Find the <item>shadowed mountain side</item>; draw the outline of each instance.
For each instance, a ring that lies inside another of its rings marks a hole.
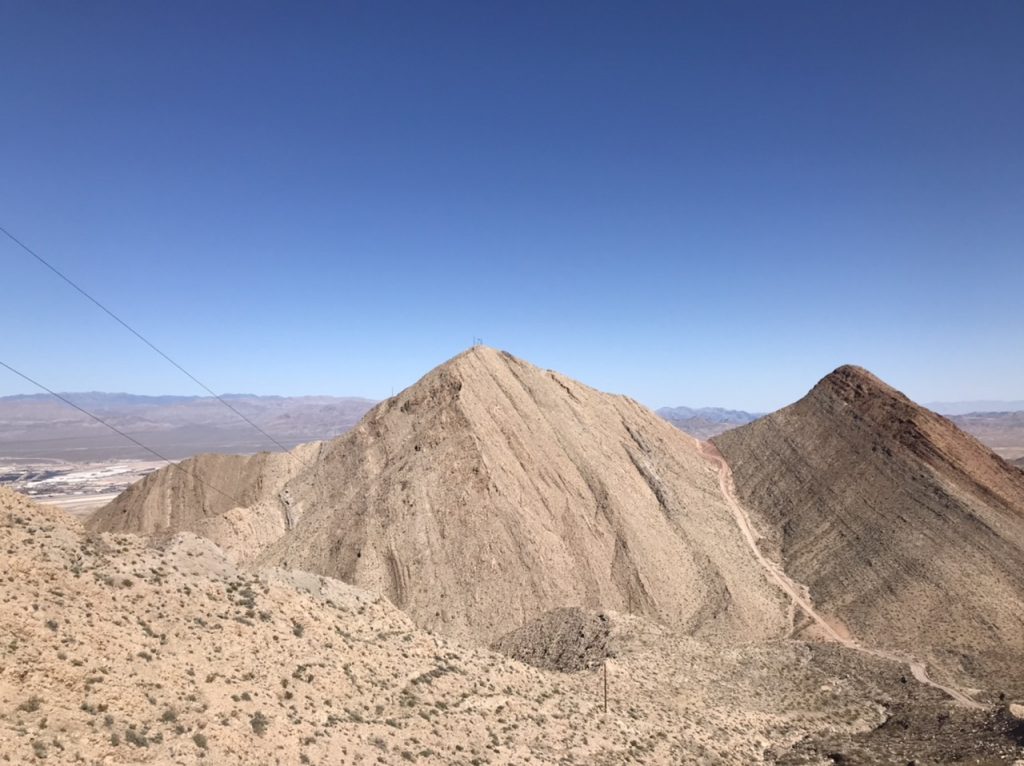
[[[782,562],[791,577],[807,585],[817,606],[841,619],[855,636],[868,643],[903,651],[935,663],[949,675],[997,688],[1024,689],[1019,669],[1024,654],[1024,475],[944,418],[917,405],[864,370],[847,365],[826,376],[802,401],[713,439],[731,466],[739,498],[753,514],[763,537],[762,547]]]
[[[352,432],[324,446],[315,474],[305,473],[286,485],[302,515],[295,528],[263,554],[260,562],[324,573],[384,594],[426,628],[489,641],[554,607],[577,606],[642,614],[674,625],[686,633],[754,637],[778,635],[787,631],[786,604],[745,547],[708,467],[692,440],[632,400],[602,393],[488,347],[475,347],[434,370],[415,385],[373,409]]]

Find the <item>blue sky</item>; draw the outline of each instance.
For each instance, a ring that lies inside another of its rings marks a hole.
[[[770,409],[798,398],[820,377],[844,361],[864,365],[920,401],[1024,398],[1024,342],[1021,333],[1024,262],[1024,4],[1007,2],[393,3],[6,2],[0,8],[0,222],[218,391],[386,396],[469,344],[472,337],[653,406],[680,404]],[[124,390],[140,393],[200,393],[190,382],[10,243],[2,241],[1,358],[59,390]],[[28,392],[28,385],[0,370],[0,393]]]

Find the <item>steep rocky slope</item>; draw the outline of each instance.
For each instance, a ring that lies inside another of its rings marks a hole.
[[[785,604],[746,549],[716,486],[714,474],[691,440],[630,399],[605,394],[491,348],[477,347],[436,368],[415,385],[374,409],[351,433],[326,445],[315,469],[287,484],[301,515],[294,529],[264,552],[261,562],[319,572],[383,593],[424,627],[488,641],[550,609],[565,606],[613,609],[650,616],[692,634],[761,637],[786,631]]]
[[[234,557],[239,558],[264,547],[278,538],[294,525],[298,511],[292,508],[285,486],[290,479],[316,461],[322,443],[316,442],[297,447],[288,453],[260,453],[250,456],[211,454],[199,455],[155,472],[133,485],[107,505],[95,512],[85,523],[90,530],[101,532],[127,532],[161,537],[187,531],[210,539]]]
[[[1020,671],[1024,648],[1024,475],[945,419],[917,405],[861,368],[846,366],[825,377],[801,402],[713,439],[731,467],[737,491],[763,536],[761,547],[782,563],[790,576],[808,586],[819,609],[830,614],[865,643],[899,650],[938,665],[948,677],[994,688],[1024,689]]]
[[[207,535],[225,546],[259,555],[259,564],[312,570],[384,594],[423,627],[488,642],[552,608],[578,606],[642,614],[675,626],[687,634],[755,638],[783,635],[789,628],[786,601],[767,579],[743,541],[717,487],[715,475],[691,439],[629,398],[607,395],[488,347],[475,347],[433,370],[415,385],[376,407],[351,432],[322,446],[293,477],[267,478],[266,470],[243,459],[199,458],[190,465],[216,484],[225,481],[244,504],[219,515],[225,504],[192,486],[178,495],[187,478],[164,469],[102,511],[89,527],[143,532],[184,529]],[[254,508],[256,519],[275,519],[255,535],[242,534]],[[283,510],[286,504],[295,526],[286,535]],[[209,518],[230,518],[230,524],[210,523]]]
[[[692,639],[638,618],[604,614],[610,647],[608,709],[604,711],[602,676],[595,670],[566,674],[544,671],[419,630],[385,600],[331,579],[297,572],[239,570],[210,542],[185,533],[154,547],[135,535],[89,534],[61,511],[38,507],[0,487],[0,547],[6,554],[0,581],[0,760],[15,763],[300,763],[323,764],[698,763],[751,764],[813,738],[867,735],[885,720],[885,708],[903,704],[947,706],[928,688],[899,683],[899,668],[857,654],[788,640],[730,646]],[[1007,747],[1003,740],[985,741],[985,752]],[[976,753],[975,742],[961,750]]]

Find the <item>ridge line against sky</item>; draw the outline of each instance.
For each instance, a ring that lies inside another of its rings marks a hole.
[[[1012,3],[660,3],[498,7],[467,3],[340,7],[249,5],[244,10],[195,2],[95,5],[42,2],[0,8],[0,61],[8,88],[0,122],[0,222],[217,390],[386,397],[467,346],[472,336],[600,389],[627,394],[651,406],[736,406],[767,412],[798,398],[841,363],[862,364],[918,402],[1024,398],[1019,299],[1024,259],[1024,5]],[[12,247],[0,242],[6,284],[0,357],[56,389],[195,393],[157,358]],[[0,375],[0,394],[27,392],[17,381]]]

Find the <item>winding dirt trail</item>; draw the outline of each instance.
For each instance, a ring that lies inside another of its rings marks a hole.
[[[731,468],[713,443],[694,440],[703,456],[715,466],[721,492],[732,511],[745,540],[758,562],[771,578],[811,620],[815,622],[827,638],[851,649],[876,657],[908,666],[914,678],[921,683],[941,691],[959,704],[975,709],[985,709],[986,706],[974,700],[958,689],[938,683],[929,677],[924,663],[887,651],[863,646],[840,624],[833,624],[816,610],[811,600],[808,588],[792,580],[777,563],[764,556],[757,543],[757,537],[747,512],[736,497]]]

